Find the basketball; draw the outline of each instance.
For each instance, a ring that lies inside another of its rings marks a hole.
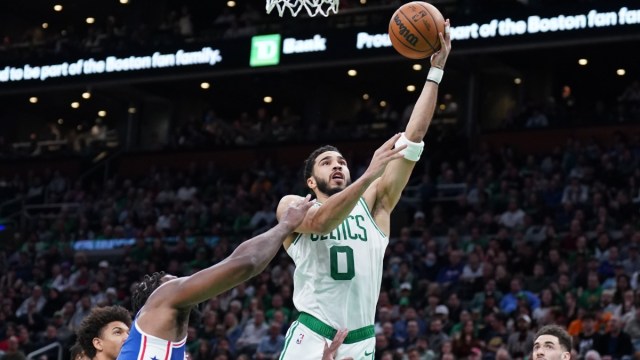
[[[412,59],[420,59],[427,58],[440,49],[439,32],[444,33],[444,20],[443,16],[437,8],[429,3],[419,1],[415,1],[403,5],[394,12],[389,25],[389,37],[394,48],[403,56]]]

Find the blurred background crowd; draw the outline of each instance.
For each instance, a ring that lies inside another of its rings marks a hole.
[[[539,155],[521,153],[510,147],[492,149],[485,145],[471,155],[418,168],[401,203],[402,218],[398,218],[385,258],[385,268],[376,319],[377,359],[466,358],[479,351],[485,359],[525,358],[530,350],[534,330],[543,324],[556,323],[567,327],[575,339],[575,352],[583,359],[590,349],[618,360],[640,349],[639,256],[640,138],[618,134],[607,144],[569,139],[566,144]],[[17,348],[25,354],[57,340],[68,346],[80,321],[93,306],[120,304],[128,306],[132,288],[143,274],[161,270],[184,276],[225,259],[238,243],[271,227],[276,222],[274,210],[282,194],[305,192],[297,169],[266,162],[252,166],[252,171],[230,172],[216,166],[190,166],[187,172],[158,167],[138,178],[110,177],[106,183],[87,186],[54,171],[3,180],[13,193],[29,196],[31,204],[70,203],[62,212],[35,214],[1,254],[0,301],[0,351]],[[242,355],[270,359],[282,346],[284,331],[297,316],[292,301],[292,262],[283,251],[265,272],[250,281],[200,306],[202,318],[194,321],[189,331],[188,348],[193,359],[234,359]],[[117,250],[118,256],[92,256],[86,251],[74,249],[74,241],[135,238],[131,244]],[[350,164],[356,177],[367,164],[359,162]]]
[[[379,88],[358,89],[346,105],[324,104],[325,98],[341,101],[347,79],[335,86],[320,70],[232,78],[219,93],[183,93],[184,85],[165,80],[146,85],[122,83],[115,88],[79,85],[69,91],[83,98],[84,115],[62,106],[29,110],[67,90],[44,89],[21,108],[25,95],[3,83],[0,116],[0,360],[21,360],[34,351],[58,342],[64,351],[61,359],[56,348],[37,356],[38,360],[66,360],[78,326],[92,307],[117,304],[129,308],[132,290],[144,274],[161,271],[183,277],[222,261],[241,242],[275,225],[275,208],[283,194],[307,194],[300,167],[307,154],[301,147],[329,143],[354,148],[376,147],[406,124],[416,96],[385,85],[394,75],[373,77]],[[392,218],[392,233],[385,257],[383,281],[376,316],[376,360],[495,359],[529,359],[535,329],[552,322],[566,327],[574,339],[574,359],[640,359],[640,131],[640,87],[635,70],[605,86],[589,76],[547,76],[541,60],[539,72],[524,73],[525,84],[545,77],[546,101],[532,101],[534,90],[515,87],[495,103],[518,99],[497,114],[481,111],[493,89],[478,92],[478,99],[464,95],[475,86],[455,79],[466,68],[485,65],[486,56],[475,56],[473,65],[454,56],[449,64],[425,152]],[[61,21],[41,22],[41,8],[25,2],[0,4],[0,60],[9,63],[39,61],[53,57],[84,57],[137,49],[159,49],[288,30],[287,24],[264,15],[263,3],[245,2],[233,8],[220,2],[139,0],[126,9],[114,6],[101,12],[89,27],[78,9],[89,3],[75,2],[78,8],[60,12]],[[289,324],[298,316],[292,301],[293,262],[282,250],[263,274],[199,306],[189,328],[187,346],[191,360],[277,359]],[[442,1],[433,3],[462,22],[478,14],[501,16],[525,9],[542,9],[558,2],[542,0]],[[398,1],[341,1],[341,15],[318,21],[334,30],[388,22],[388,10],[398,8]],[[276,79],[308,96],[274,103],[246,94],[248,86],[257,91]],[[354,180],[366,169],[370,156],[350,150],[345,152]],[[497,60],[509,75],[498,79],[495,67],[487,66],[490,86],[513,80],[510,58]],[[139,167],[118,168],[119,160],[128,156],[153,159]],[[519,147],[491,140],[492,131],[508,133],[501,139],[524,139]],[[96,117],[92,104],[103,100],[117,109]],[[597,5],[595,0],[562,1],[562,6]],[[297,21],[291,27],[317,26],[315,21]],[[313,86],[287,83],[306,76]],[[239,164],[235,160],[250,152],[254,160]],[[320,112],[335,107],[341,118]],[[625,57],[607,53],[607,63]],[[390,100],[383,87],[402,101]],[[243,103],[227,101],[235,94]],[[176,167],[176,159],[191,159]],[[206,89],[198,79],[197,92]],[[591,128],[593,136],[578,131]]]

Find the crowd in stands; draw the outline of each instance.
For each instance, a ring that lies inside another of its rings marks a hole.
[[[625,360],[640,351],[640,292],[638,288],[640,232],[640,137],[617,135],[606,144],[568,139],[565,145],[541,154],[522,154],[508,147],[491,149],[485,144],[464,157],[431,162],[423,173],[419,165],[410,186],[415,189],[415,199],[404,199],[400,212],[410,214],[405,225],[394,228],[385,258],[383,279],[376,318],[376,359],[526,359],[530,352],[533,333],[542,325],[556,323],[566,327],[574,338],[576,359],[599,356]],[[140,178],[113,177],[104,184],[84,184],[54,172],[2,181],[13,193],[32,194],[32,203],[68,203],[60,211],[33,216],[0,252],[0,351],[6,353],[0,359],[14,359],[56,341],[69,348],[80,320],[95,306],[118,304],[128,307],[132,289],[143,274],[161,270],[183,276],[221,261],[243,240],[266,230],[276,222],[274,209],[282,194],[306,192],[296,169],[261,159],[242,173],[227,172],[221,165],[192,166],[182,171],[156,167]],[[193,320],[188,333],[188,349],[192,359],[274,359],[282,347],[284,331],[297,315],[292,302],[292,262],[283,251],[263,274],[199,306],[201,317]],[[98,259],[93,253],[74,249],[74,241],[120,239],[136,239],[117,256]],[[367,164],[351,164],[354,177]],[[54,350],[46,360],[58,357]]]
[[[634,79],[627,85],[620,88],[619,94],[612,104],[607,105],[603,98],[586,107],[584,101],[575,97],[571,86],[567,85],[562,86],[559,96],[555,97],[551,96],[543,103],[529,103],[514,110],[505,120],[503,127],[511,129],[535,129],[555,127],[569,127],[587,124],[598,125],[604,125],[616,123],[635,123],[640,121],[640,81]],[[580,100],[584,104],[579,104]]]
[[[412,106],[403,111],[389,105],[381,106],[370,101],[362,101],[352,110],[355,114],[353,119],[340,121],[333,119],[319,121],[301,116],[291,106],[284,106],[279,110],[270,110],[264,106],[258,106],[255,112],[244,111],[233,117],[219,116],[214,109],[209,109],[200,117],[192,117],[190,121],[177,125],[172,137],[164,147],[174,149],[269,145],[270,144],[297,143],[313,141],[332,141],[374,139],[380,139],[390,136],[406,124]],[[449,115],[457,116],[457,112],[449,113]]]
[[[389,102],[383,106],[373,99],[359,101],[350,111],[354,113],[353,119],[323,119],[321,123],[298,113],[300,109],[287,105],[268,107],[263,104],[254,106],[255,111],[240,111],[222,116],[212,106],[200,112],[196,111],[183,122],[172,122],[167,141],[161,141],[153,133],[143,129],[145,135],[157,139],[146,150],[202,149],[240,147],[251,147],[286,143],[290,144],[311,141],[329,141],[382,139],[402,129],[408,120],[413,106],[398,109]],[[504,129],[534,129],[574,127],[589,124],[603,126],[614,124],[632,124],[640,121],[640,82],[635,80],[621,90],[615,110],[601,112],[603,116],[593,113],[589,116],[583,116],[588,109],[577,109],[569,87],[558,99],[550,98],[549,103],[543,106],[529,104],[522,107],[519,112],[507,117],[503,125]],[[106,149],[123,146],[122,135],[115,130],[119,125],[105,122],[98,117],[93,124],[85,122],[77,127],[61,126],[55,123],[48,123],[40,129],[33,129],[29,141],[20,142],[0,136],[0,157],[27,157],[73,155],[94,155]],[[457,101],[451,93],[444,93],[440,98],[439,107],[436,112],[432,133],[439,132],[434,138],[459,137],[461,132],[463,117],[459,110]],[[143,150],[140,144],[134,144],[132,149]],[[448,120],[452,120],[451,125],[440,125]]]

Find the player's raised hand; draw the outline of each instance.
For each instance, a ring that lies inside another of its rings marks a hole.
[[[338,349],[342,344],[346,337],[348,333],[348,329],[342,329],[338,330],[330,346],[325,342],[322,360],[335,360],[335,354]],[[353,357],[342,358],[341,360],[353,360]]]
[[[280,218],[280,223],[288,227],[290,231],[294,231],[302,222],[306,215],[308,210],[313,206],[314,202],[311,201],[311,195],[308,195],[304,198],[291,202],[285,211],[281,219]]]
[[[381,176],[389,162],[396,159],[402,158],[404,156],[400,152],[406,148],[406,145],[393,148],[396,142],[402,134],[398,133],[385,142],[384,144],[375,151],[369,166],[363,175],[363,177],[370,177],[371,179],[375,179]]]
[[[431,66],[441,69],[444,69],[444,67],[451,49],[450,20],[446,18],[444,30],[445,28],[444,34],[439,32],[439,36],[441,45],[440,50],[439,50],[431,56]]]

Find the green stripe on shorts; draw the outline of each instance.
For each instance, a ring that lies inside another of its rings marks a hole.
[[[289,331],[290,332],[285,340],[285,343],[283,349],[279,358],[279,360],[282,360],[286,351],[295,332],[295,330],[299,324],[299,323],[300,322],[296,321],[292,324],[292,326]]]

